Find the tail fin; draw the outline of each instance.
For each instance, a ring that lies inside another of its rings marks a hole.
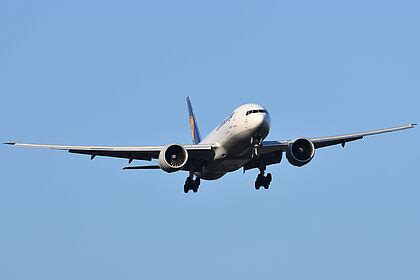
[[[186,98],[189,114],[189,119],[191,130],[191,132],[193,144],[199,144],[201,141],[201,137],[197,122],[197,120],[194,114],[191,102],[189,97]]]

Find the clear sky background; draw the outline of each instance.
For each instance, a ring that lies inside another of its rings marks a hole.
[[[267,107],[273,117],[270,139],[277,140],[305,136],[320,136],[380,128],[420,121],[420,5],[418,1],[191,1],[36,1],[2,0],[0,6],[0,140],[60,144],[115,145],[141,145],[191,142],[185,102],[185,96],[191,96],[202,133],[206,134],[239,104],[256,101]],[[15,149],[4,145],[0,149],[0,279],[396,279],[420,279],[419,132],[419,128],[410,131],[373,137],[341,147],[320,150],[311,164],[303,168],[292,167],[285,161],[269,168],[274,178],[270,191],[255,192],[253,185],[258,171],[232,173],[216,182],[203,182],[199,193],[185,195],[182,188],[187,173],[166,174],[158,171],[122,172],[125,160],[73,155],[56,151]]]

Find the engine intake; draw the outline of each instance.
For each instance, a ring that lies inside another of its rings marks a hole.
[[[296,139],[296,140],[289,144],[286,154],[286,156],[289,162],[293,165],[299,167],[301,167],[309,163],[313,158],[315,154],[315,147],[313,143],[309,140],[304,138],[299,138],[301,139]]]
[[[159,156],[159,165],[161,169],[169,173],[175,172],[181,170],[186,164],[188,160],[188,151],[182,146],[178,144],[173,144],[166,146],[160,151]]]

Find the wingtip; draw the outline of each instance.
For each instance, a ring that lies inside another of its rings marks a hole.
[[[6,145],[14,145],[17,143],[15,142],[6,142],[2,144]]]
[[[413,123],[412,125],[413,127],[419,125],[417,123]]]

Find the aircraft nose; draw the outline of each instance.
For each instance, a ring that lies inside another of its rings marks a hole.
[[[268,130],[269,129],[271,125],[271,121],[270,117],[268,113],[264,113],[263,116],[263,120],[262,120],[260,125],[266,130]]]
[[[261,132],[261,134],[263,134],[268,131],[269,131],[271,123],[270,117],[268,113],[262,113],[258,114],[255,114],[253,117],[253,131],[254,129],[257,133]]]

